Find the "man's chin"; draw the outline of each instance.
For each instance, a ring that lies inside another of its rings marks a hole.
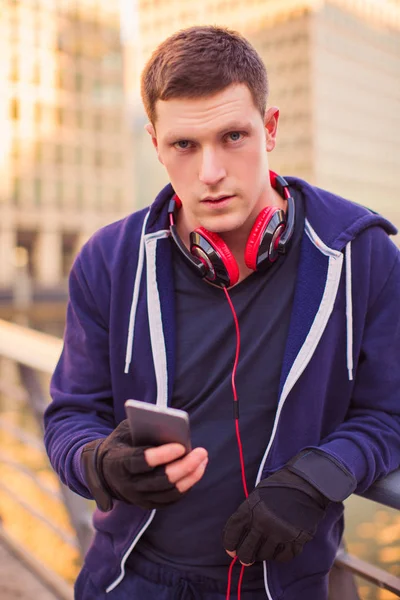
[[[239,229],[243,226],[243,219],[238,219],[228,215],[224,216],[220,215],[222,216],[208,219],[201,219],[201,226],[207,230],[214,233],[223,235],[224,234],[228,234],[235,231]]]
[[[223,236],[224,234],[228,234],[235,231],[238,227],[226,226],[228,225],[213,223],[211,224],[203,224],[202,227],[208,231]]]

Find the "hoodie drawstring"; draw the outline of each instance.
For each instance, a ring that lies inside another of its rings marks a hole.
[[[140,241],[138,261],[131,307],[130,313],[126,353],[125,368],[124,373],[128,373],[132,357],[133,342],[134,334],[135,320],[138,301],[141,277],[143,269],[144,259],[144,251],[145,241],[144,236],[148,218],[150,213],[150,210],[145,217],[142,228]]]
[[[182,578],[177,585],[174,590],[174,600],[195,600],[195,592],[190,582]]]
[[[352,287],[351,252],[351,241],[346,245],[345,252],[346,278],[346,322],[347,344],[347,368],[349,381],[353,381],[353,321],[352,298]]]

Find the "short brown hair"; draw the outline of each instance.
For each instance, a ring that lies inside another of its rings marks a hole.
[[[177,32],[168,38],[157,47],[144,68],[141,79],[141,95],[148,118],[154,124],[156,120],[155,107],[157,100],[166,100],[179,97],[186,98],[204,97],[218,92],[235,83],[243,83],[247,85],[252,95],[255,105],[264,117],[268,93],[268,80],[265,65],[253,46],[239,33],[228,29],[214,26],[194,26]]]

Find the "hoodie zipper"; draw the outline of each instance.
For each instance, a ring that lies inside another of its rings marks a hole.
[[[108,593],[115,589],[123,579],[125,575],[125,564],[127,559],[135,546],[154,518],[156,511],[154,508],[151,513],[148,519],[136,535],[134,539],[128,549],[123,556],[121,560],[120,567],[121,571],[119,576],[106,588],[106,593]]]

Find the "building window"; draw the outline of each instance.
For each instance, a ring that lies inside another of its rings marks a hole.
[[[63,125],[64,123],[64,111],[62,107],[57,107],[56,110],[56,120],[58,125]]]
[[[74,55],[75,59],[76,59],[82,56],[83,52],[82,51],[84,47],[85,40],[77,34],[75,38],[74,42],[71,48],[71,51]]]
[[[78,208],[83,208],[83,188],[81,184],[78,184],[76,188],[76,203]]]
[[[63,183],[62,181],[58,181],[57,183],[56,194],[56,203],[58,206],[62,206],[63,204],[63,191],[64,193]]]
[[[56,85],[59,89],[63,89],[64,83],[64,79],[63,74],[61,70],[59,70],[56,74]]]
[[[10,76],[10,80],[15,82],[19,80],[19,62],[17,57],[13,57],[12,62],[11,60]]]
[[[60,52],[64,50],[63,36],[60,32],[57,36],[56,45],[56,50]]]
[[[20,108],[19,101],[15,98],[11,100],[10,107],[10,118],[13,120],[18,120],[20,117]]]
[[[122,207],[122,196],[121,191],[120,189],[116,189],[114,193],[114,206],[115,210],[120,210]]]
[[[10,30],[9,28],[11,42],[16,43],[19,41],[20,32],[19,30],[19,26],[18,13],[15,11],[12,12],[14,13],[10,15]]]
[[[94,127],[95,131],[101,131],[102,129],[103,120],[102,119],[102,115],[98,114],[97,113],[94,117]]]
[[[39,206],[41,202],[41,181],[39,178],[35,178],[34,181],[34,202],[36,206]]]
[[[76,92],[81,92],[83,88],[83,79],[82,74],[78,72],[78,73],[75,74],[75,88]]]
[[[81,109],[78,109],[76,112],[76,123],[78,128],[83,128],[83,113]]]
[[[13,204],[18,206],[20,202],[20,193],[21,191],[20,178],[16,177],[13,180],[12,200]]]
[[[39,141],[38,140],[35,144],[35,151],[34,153],[35,157],[35,161],[38,163],[40,163],[42,159],[42,143]]]
[[[10,155],[16,160],[18,160],[20,155],[20,150],[19,141],[18,139],[14,139],[12,143],[10,151]]]
[[[62,164],[63,160],[63,147],[60,145],[55,145],[55,163],[58,164]]]
[[[40,123],[42,118],[42,106],[40,103],[36,103],[35,105],[34,112],[34,118],[36,123]]]
[[[40,47],[41,37],[41,31],[37,14],[34,26],[34,44],[36,47]],[[32,8],[38,10],[40,10],[38,6]]]
[[[104,87],[101,81],[98,80],[93,83],[92,90],[93,99],[98,103],[101,104],[104,99],[105,92]]]
[[[40,67],[39,63],[36,63],[34,67],[32,78],[32,82],[37,85],[41,84],[40,83]]]
[[[96,195],[95,204],[98,208],[100,211],[103,207],[102,202],[103,199],[102,194],[102,190],[101,186],[96,186],[95,190]]]

